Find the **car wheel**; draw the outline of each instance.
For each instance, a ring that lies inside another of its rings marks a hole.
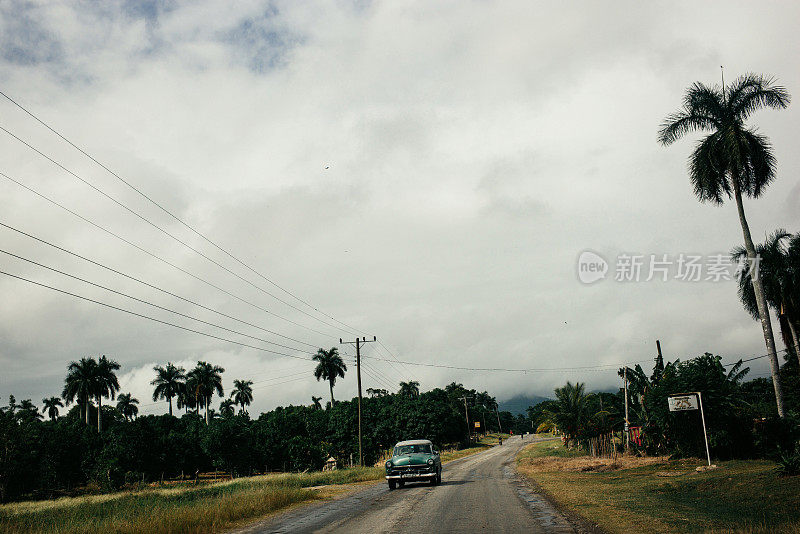
[[[436,485],[440,485],[442,481],[441,474],[441,470],[440,470],[436,478]]]
[[[394,489],[395,488],[395,484],[394,480],[390,480],[389,483],[389,489],[390,491]]]
[[[398,482],[398,487],[401,488],[403,488],[405,484],[405,482],[401,481]]]

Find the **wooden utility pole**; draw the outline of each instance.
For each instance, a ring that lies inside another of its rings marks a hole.
[[[362,436],[362,408],[361,410],[362,398],[361,371],[360,366],[360,351],[361,345],[370,342],[378,341],[375,335],[372,340],[366,340],[365,337],[355,339],[355,342],[343,342],[342,338],[340,338],[340,344],[354,344],[356,348],[356,362],[357,372],[358,394],[358,432],[359,454],[359,465],[363,467]]]
[[[625,433],[625,448],[627,453],[629,446],[629,428],[628,405],[628,392],[627,369],[627,364],[624,368],[624,379],[625,415],[624,429]]]
[[[469,418],[468,411],[467,401],[468,398],[469,397],[465,396],[458,399],[464,401],[465,409],[465,414],[467,429],[467,444],[471,443],[471,431]]]

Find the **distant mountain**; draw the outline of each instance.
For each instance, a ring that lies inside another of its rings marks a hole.
[[[499,402],[499,411],[508,411],[515,415],[520,414],[526,414],[526,410],[529,406],[533,406],[545,400],[551,400],[547,398],[535,395],[531,396],[519,395],[507,400]]]

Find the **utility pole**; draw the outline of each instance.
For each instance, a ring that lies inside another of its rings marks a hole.
[[[628,405],[628,392],[627,369],[627,364],[624,368],[624,385],[625,407],[625,420],[624,424],[625,438],[625,449],[627,453],[629,446],[629,428]]]
[[[656,340],[658,356],[659,360],[661,360],[663,363],[663,358],[661,349],[660,340]]]
[[[469,417],[468,412],[467,399],[473,397],[469,397],[465,396],[458,399],[464,401],[465,410],[465,414],[467,429],[467,444],[471,443],[471,433]]]
[[[340,344],[354,344],[356,348],[356,363],[357,371],[358,393],[358,432],[359,454],[359,465],[363,467],[362,438],[362,418],[361,414],[362,392],[361,378],[360,359],[360,349],[363,344],[377,341],[376,336],[373,336],[373,340],[366,340],[364,336],[360,339],[357,337],[354,342],[343,342],[342,338],[340,338]]]

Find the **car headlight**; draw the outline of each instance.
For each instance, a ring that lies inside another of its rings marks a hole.
[[[427,464],[431,466],[434,465],[434,460],[431,458],[430,458],[427,460]]]
[[[390,459],[389,461],[387,461],[385,465],[387,469],[388,468],[391,468],[393,465]]]

